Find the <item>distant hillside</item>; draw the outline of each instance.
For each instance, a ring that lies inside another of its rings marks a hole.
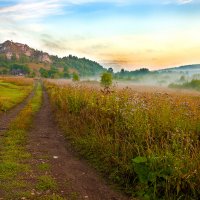
[[[66,57],[60,58],[56,56],[52,56],[45,52],[36,50],[32,48],[25,44],[17,43],[8,40],[1,44],[0,45],[0,73],[2,74],[11,73],[15,74],[22,73],[22,74],[26,73],[26,74],[31,72],[37,75],[41,74],[47,76],[52,76],[52,72],[60,77],[64,76],[68,76],[73,73],[77,73],[82,76],[91,76],[98,75],[106,70],[101,65],[94,61],[84,58],[79,58],[75,56],[70,55]],[[29,68],[25,70],[25,68]]]
[[[192,71],[190,70],[200,71],[200,64],[195,64],[191,65],[186,65],[178,67],[168,68],[160,70],[158,71]]]
[[[51,57],[52,61],[52,65],[58,68],[64,68],[65,70],[68,69],[68,71],[76,71],[83,76],[92,76],[97,75],[101,73],[106,70],[98,63],[85,58],[79,58],[75,56],[69,55],[68,57],[58,58],[57,56],[53,56]]]

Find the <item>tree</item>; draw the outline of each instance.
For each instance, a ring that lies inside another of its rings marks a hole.
[[[6,69],[2,69],[4,70],[0,70],[0,74],[4,74],[2,75],[8,74],[8,70]]]
[[[17,57],[16,54],[13,54],[11,58],[12,61],[15,62],[17,61]]]
[[[67,72],[63,72],[63,77],[67,79],[71,78],[70,77],[70,74]]]
[[[24,63],[28,63],[30,59],[29,58],[28,56],[22,55],[21,55],[19,59],[19,62]]]
[[[37,74],[33,71],[32,71],[29,76],[30,78],[34,78],[36,75]]]
[[[181,76],[179,81],[181,82],[185,82],[186,80],[185,76],[183,75]]]
[[[73,73],[73,75],[72,80],[75,81],[79,81],[80,79],[79,75],[77,73]]]
[[[120,69],[122,70],[119,72],[123,74],[125,71],[124,69]]]
[[[58,73],[58,69],[57,68],[52,66],[50,70],[48,72],[48,76],[51,78],[55,78],[57,73]]]
[[[70,73],[69,75],[68,69],[65,65],[64,67],[63,76],[65,78],[70,78]]]
[[[48,78],[48,70],[44,69],[45,68],[40,68],[39,73],[40,71],[41,77]]]
[[[26,65],[16,64],[12,64],[10,67],[10,72],[11,74],[15,74],[16,75],[21,73],[24,74],[29,74],[30,72],[30,68]]]
[[[113,68],[109,68],[108,71],[109,73],[113,73]]]
[[[113,78],[111,73],[105,72],[104,72],[101,77],[101,85],[105,87],[107,90],[112,84]]]

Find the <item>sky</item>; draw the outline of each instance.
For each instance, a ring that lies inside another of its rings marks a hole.
[[[25,43],[36,49],[45,51],[51,54],[61,57],[66,56],[70,54],[91,59],[96,61],[107,67],[112,67],[116,70],[124,69],[131,70],[146,67],[152,70],[157,69],[183,65],[190,64],[200,63],[200,0],[0,0],[0,44],[6,40],[12,40],[15,42]]]

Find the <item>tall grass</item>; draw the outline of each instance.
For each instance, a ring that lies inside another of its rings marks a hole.
[[[0,75],[0,81],[6,82],[7,83],[11,83],[19,86],[23,86],[32,85],[34,81],[34,80],[30,78],[18,77],[1,77]]]
[[[61,86],[51,83],[46,83],[46,87],[49,94],[52,105],[59,123],[80,153],[88,159],[112,181],[119,184],[124,191],[131,195],[140,197],[144,199],[197,199],[200,193],[200,97],[191,97],[187,96],[162,93],[137,93],[127,89],[121,90],[117,90],[112,93],[106,95],[99,90],[78,86]]]

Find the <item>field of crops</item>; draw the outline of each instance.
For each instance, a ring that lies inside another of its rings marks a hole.
[[[8,110],[14,106],[22,101],[30,92],[33,88],[33,80],[31,79],[22,78],[6,77],[0,77],[0,113]]]
[[[116,183],[128,194],[146,199],[197,199],[200,194],[200,97],[197,95],[191,95],[160,92],[137,92],[130,89],[120,89],[106,94],[98,89],[77,85],[60,85],[50,82],[46,82],[46,87],[50,97],[51,103],[56,114],[56,118],[69,139],[79,152],[85,157],[108,178],[112,181]]]

